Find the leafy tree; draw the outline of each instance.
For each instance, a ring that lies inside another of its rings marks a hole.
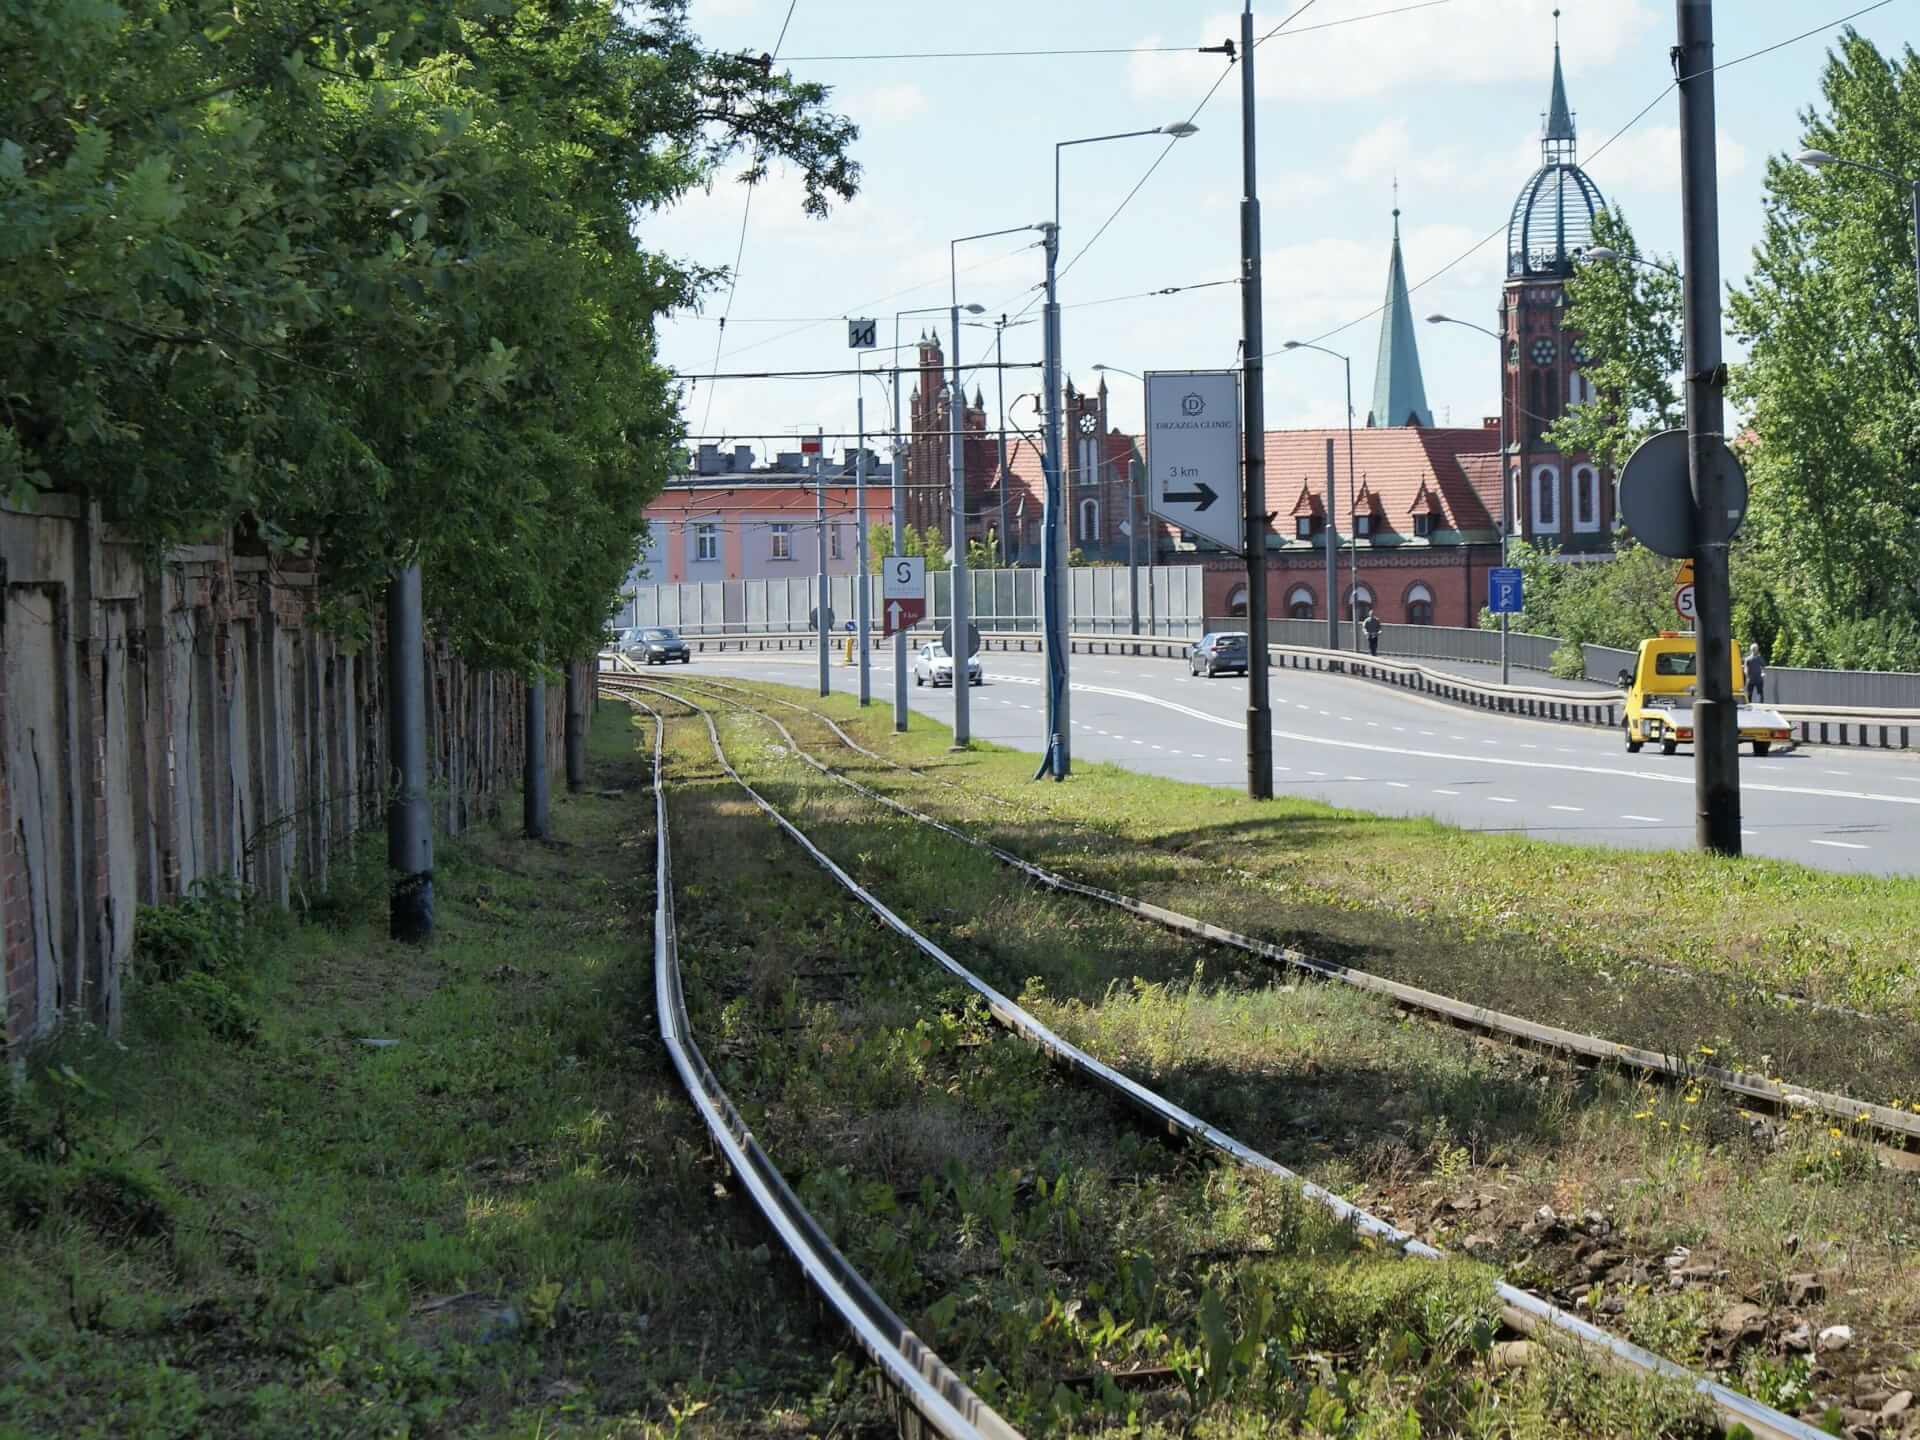
[[[473,659],[521,668],[591,648],[679,438],[677,387],[654,352],[658,315],[695,302],[715,272],[648,252],[635,230],[745,148],[751,176],[781,156],[801,170],[810,211],[853,192],[852,125],[825,110],[825,94],[750,58],[704,52],[686,28],[683,0],[465,0],[423,8],[387,0],[188,0],[122,9],[88,0],[0,0],[0,466],[0,491],[24,503],[43,490],[85,495],[156,548],[240,526],[266,544],[314,551],[339,624],[361,625],[390,565],[420,559],[435,629]]]
[[[1771,616],[1778,628],[1777,662],[1920,666],[1920,609],[1913,578],[1920,570],[1920,345],[1909,190],[1876,175],[1837,166],[1813,174],[1782,156],[1768,162],[1766,223],[1749,283],[1731,294],[1731,329],[1750,346],[1750,359],[1734,373],[1734,395],[1749,411],[1752,430],[1744,455],[1752,494],[1746,531],[1777,586]],[[1892,61],[1858,33],[1847,29],[1830,55],[1822,77],[1822,105],[1803,111],[1801,145],[1905,175],[1920,173],[1920,60],[1910,46]]]
[[[996,533],[990,528],[984,540],[969,540],[967,547],[967,563],[970,568],[979,569],[995,568],[998,564],[998,545]]]
[[[1582,263],[1566,284],[1568,326],[1580,335],[1579,344],[1590,358],[1580,369],[1597,393],[1594,402],[1570,408],[1546,430],[1546,438],[1565,453],[1586,452],[1617,475],[1636,446],[1651,433],[1684,424],[1684,402],[1673,381],[1683,367],[1681,283],[1676,275],[1624,257],[1639,257],[1638,247],[1624,212],[1614,208],[1595,215],[1594,246],[1614,249],[1622,259]]]

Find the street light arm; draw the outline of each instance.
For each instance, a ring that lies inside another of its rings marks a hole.
[[[1436,313],[1427,317],[1427,322],[1435,324],[1450,323],[1474,330],[1502,342],[1504,337],[1487,327],[1443,314]]]
[[[1901,184],[1912,185],[1919,182],[1898,172],[1863,162],[1844,158],[1823,150],[1811,149],[1802,152],[1794,158],[1798,163],[1813,169],[1836,166],[1861,170],[1876,174]]]

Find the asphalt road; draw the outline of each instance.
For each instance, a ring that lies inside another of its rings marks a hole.
[[[1690,746],[1669,758],[1653,748],[1628,756],[1618,733],[1551,722],[1494,716],[1342,676],[1276,669],[1272,691],[1276,790],[1380,814],[1433,816],[1464,828],[1637,848],[1693,847],[1693,760]],[[1811,747],[1740,760],[1745,849],[1839,871],[1888,874],[1920,872],[1920,760],[1900,752]],[[1186,780],[1237,787],[1244,784],[1244,680],[1192,678],[1178,661],[1074,655],[1072,673],[1073,756]],[[974,737],[1039,754],[1045,709],[1040,655],[992,652],[984,655],[986,684],[971,691]],[[817,690],[817,659],[799,653],[790,657],[696,656],[692,671],[771,680]],[[952,723],[952,694],[908,685],[912,709]],[[891,706],[891,656],[872,664],[874,704]],[[836,656],[830,675],[836,693],[853,692],[856,672]]]

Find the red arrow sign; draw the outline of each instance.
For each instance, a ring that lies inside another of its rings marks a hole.
[[[921,621],[925,615],[926,603],[924,599],[892,599],[887,602],[883,610],[884,634],[890,636],[901,630],[910,628]]]

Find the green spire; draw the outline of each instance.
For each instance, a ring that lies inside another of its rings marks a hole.
[[[1560,13],[1557,8],[1554,12],[1556,33],[1552,90],[1543,143],[1548,146],[1560,144],[1571,147],[1575,139],[1575,129],[1566,94],[1558,35],[1558,22]]]
[[[1399,230],[1400,210],[1394,208],[1394,230],[1384,311],[1378,350],[1373,403],[1366,422],[1368,427],[1433,426],[1432,417],[1425,398],[1408,287],[1402,257]]]

